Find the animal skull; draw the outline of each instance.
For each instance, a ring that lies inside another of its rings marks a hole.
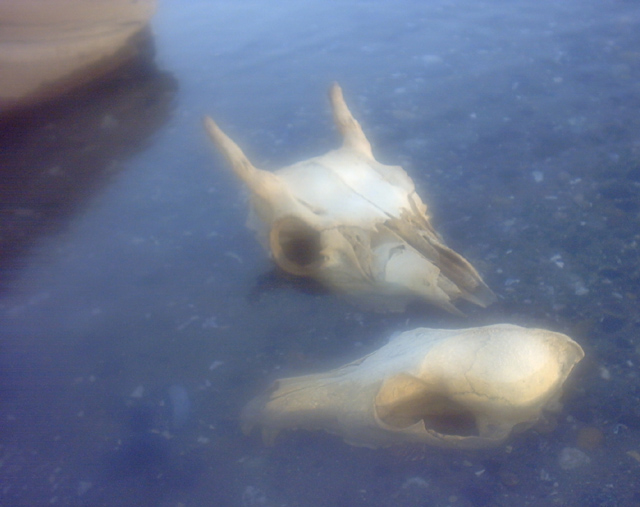
[[[252,216],[248,224],[268,247],[276,263],[285,271],[295,275],[312,277],[334,291],[349,295],[376,308],[401,311],[409,301],[420,298],[454,313],[460,313],[451,301],[462,298],[484,307],[494,302],[495,296],[469,262],[446,245],[430,223],[426,206],[417,194],[412,180],[401,167],[384,165],[375,160],[370,143],[344,101],[341,88],[336,83],[330,93],[335,124],[344,138],[343,146],[322,156],[303,161],[271,173],[255,168],[237,145],[209,117],[204,121],[210,137],[251,192]]]
[[[339,368],[323,373],[277,380],[267,394],[250,402],[243,411],[241,418],[244,432],[249,433],[256,427],[261,428],[264,442],[270,445],[281,430],[290,429],[324,430],[342,436],[349,444],[376,447],[406,442],[419,442],[438,446],[470,449],[488,447],[503,442],[513,430],[521,431],[531,426],[541,417],[543,410],[558,410],[561,388],[574,366],[585,356],[580,346],[566,335],[541,329],[528,329],[513,325],[502,324],[461,330],[447,330],[420,328],[402,333],[374,353]]]

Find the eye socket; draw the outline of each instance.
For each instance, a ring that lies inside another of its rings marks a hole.
[[[411,375],[400,374],[385,380],[376,397],[376,412],[379,419],[389,426],[399,429],[403,429],[422,421],[426,429],[445,435],[466,437],[479,435],[475,417],[469,409],[462,406],[443,394],[438,392],[436,388]]]
[[[321,250],[321,236],[320,232],[311,227],[301,220],[294,217],[286,217],[274,223],[270,233],[270,245],[275,260],[281,268],[290,273],[305,276],[310,275],[322,261]]]
[[[459,436],[479,436],[474,413],[455,404],[445,397],[440,395],[425,395],[425,396],[413,399],[409,402],[402,402],[395,405],[383,415],[378,411],[379,417],[387,424],[399,429],[408,427],[422,420],[426,428],[444,435]]]
[[[478,436],[479,432],[476,423],[475,416],[468,410],[458,409],[460,410],[453,410],[448,413],[424,415],[423,420],[426,428],[445,435],[465,436]]]

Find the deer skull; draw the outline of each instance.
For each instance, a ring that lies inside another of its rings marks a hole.
[[[431,225],[426,206],[417,194],[412,180],[401,167],[384,165],[375,160],[370,144],[344,101],[341,88],[334,84],[330,94],[335,123],[344,139],[343,146],[322,156],[303,161],[273,172],[256,169],[237,145],[209,118],[205,118],[205,126],[212,140],[229,162],[237,176],[245,183],[251,194],[252,219],[250,225],[268,248],[279,267],[294,275],[312,277],[334,291],[348,295],[375,308],[400,311],[413,299],[422,299],[454,313],[460,313],[452,302],[460,297],[484,307],[492,303],[496,298],[469,262],[447,246]]]

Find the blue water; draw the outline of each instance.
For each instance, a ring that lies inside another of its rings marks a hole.
[[[640,118],[640,5],[631,1],[382,1],[226,2],[162,0],[151,27],[155,54],[58,103],[0,125],[1,200],[0,245],[0,505],[173,506],[235,505],[242,506],[637,506],[639,463],[629,451],[640,452],[639,344]],[[563,410],[553,431],[530,430],[495,450],[468,452],[424,448],[360,449],[321,433],[287,433],[271,448],[241,433],[237,420],[241,407],[274,379],[333,367],[377,349],[393,332],[415,326],[464,327],[507,321],[562,331],[579,341],[588,355],[567,384]],[[339,143],[331,122],[327,90],[337,80],[382,162],[401,165],[410,173],[447,243],[476,265],[500,301],[486,310],[465,305],[466,320],[418,305],[402,315],[378,315],[353,306],[314,287],[278,277],[259,244],[245,228],[246,195],[202,132],[201,117],[210,113],[260,168],[271,169],[325,152]],[[584,450],[591,463],[564,471],[557,461],[563,448],[576,448],[582,428],[597,428],[606,442]]]

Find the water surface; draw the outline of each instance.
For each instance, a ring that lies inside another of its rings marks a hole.
[[[632,1],[392,1],[219,2],[163,0],[151,26],[155,54],[61,101],[2,125],[1,315],[0,504],[5,505],[203,506],[502,506],[525,505],[625,506],[639,504],[640,384],[638,379],[640,170],[640,7]],[[351,447],[322,433],[287,433],[271,449],[242,434],[236,420],[241,407],[275,378],[327,369],[379,348],[391,333],[410,327],[467,327],[500,322],[544,327],[570,334],[588,353],[567,386],[563,410],[553,431],[529,430],[493,451],[465,452],[416,447],[375,450]],[[340,142],[331,122],[326,90],[336,80],[383,163],[400,164],[410,173],[447,243],[477,266],[500,301],[486,310],[465,306],[466,320],[418,304],[403,315],[380,315],[357,308],[312,286],[278,277],[258,243],[244,227],[247,199],[225,164],[210,147],[201,126],[202,115],[210,114],[243,146],[256,165],[269,170],[331,149]],[[559,467],[561,450],[580,447],[591,461],[569,471]],[[583,428],[596,428],[606,441],[590,447],[578,439]]]

